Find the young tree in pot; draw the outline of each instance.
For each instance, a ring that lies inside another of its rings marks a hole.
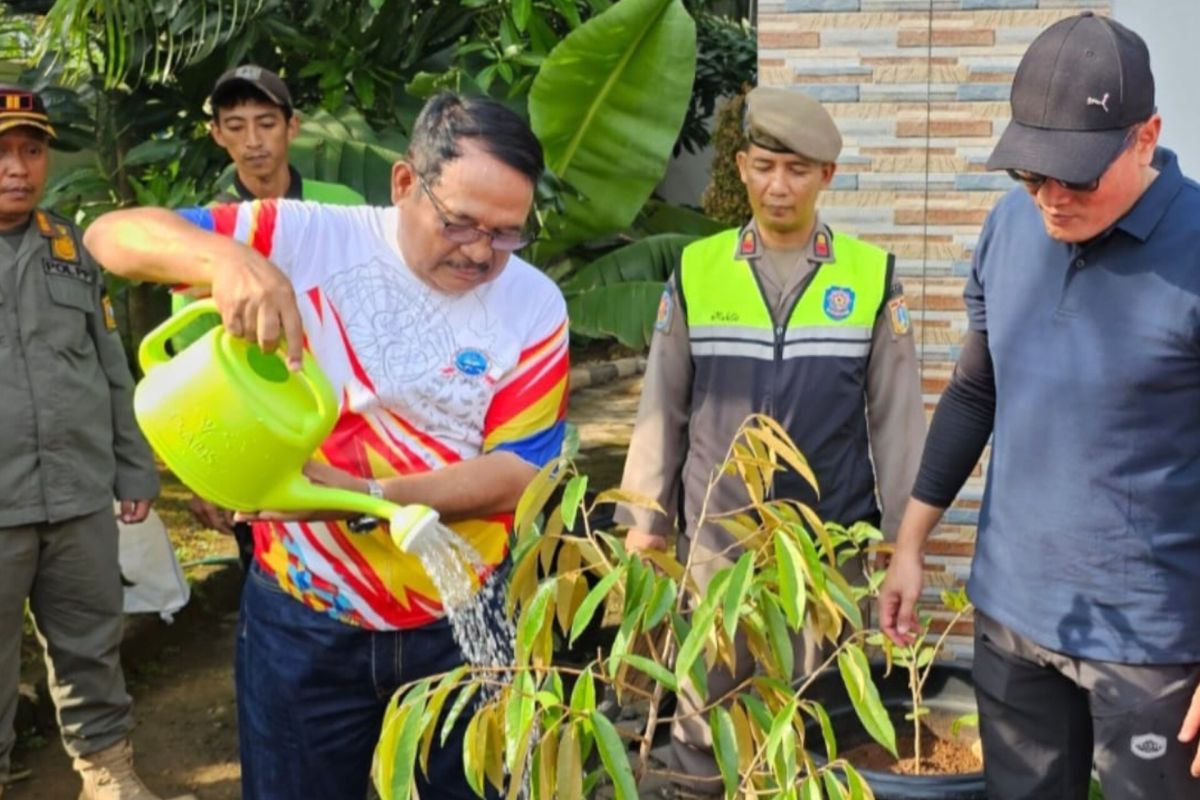
[[[616,798],[637,798],[639,780],[658,770],[648,756],[656,723],[660,699],[689,681],[703,692],[709,667],[718,662],[733,663],[733,638],[743,632],[760,672],[696,713],[710,723],[726,797],[869,798],[872,791],[854,767],[839,757],[828,715],[806,692],[812,681],[792,684],[792,634],[806,625],[831,644],[828,666],[837,663],[855,710],[872,736],[893,753],[895,732],[870,677],[856,592],[838,570],[838,543],[810,507],[770,497],[774,474],[789,467],[815,484],[808,464],[775,421],[757,415],[745,423],[709,484],[709,493],[719,479],[738,479],[746,486],[747,506],[718,520],[734,535],[743,553],[701,593],[691,577],[693,561],[683,564],[666,554],[629,555],[616,535],[587,526],[590,508],[580,508],[588,485],[569,455],[541,472],[515,513],[517,538],[509,587],[509,606],[517,615],[515,658],[512,664],[469,666],[400,689],[389,708],[376,756],[375,783],[384,800],[409,798],[413,775],[434,741],[463,713],[472,715],[464,743],[464,767],[469,780],[481,795],[488,783],[511,798],[590,798],[601,779],[610,783]],[[611,649],[582,666],[553,663],[555,638],[575,639],[600,612],[620,620]],[[645,707],[648,723],[638,732],[620,732],[596,705],[606,689],[622,703]],[[821,764],[809,754],[805,737],[812,720],[829,757]],[[595,503],[643,502],[618,490],[599,493]],[[558,486],[565,483],[562,504],[542,516],[538,512]],[[871,539],[847,536],[855,548],[866,547]],[[583,535],[570,533],[583,510]],[[599,754],[598,767],[588,768],[591,754]]]

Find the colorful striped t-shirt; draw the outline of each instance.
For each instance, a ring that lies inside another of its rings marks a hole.
[[[264,200],[183,211],[192,223],[250,244],[289,276],[300,302],[308,349],[330,381],[341,403],[338,424],[314,457],[361,477],[383,478],[433,470],[492,451],[509,450],[537,468],[558,456],[563,438],[568,367],[566,303],[552,280],[514,255],[495,279],[460,296],[442,293],[421,282],[406,265],[396,242],[401,218],[396,208],[336,207],[290,200]],[[442,615],[439,596],[418,559],[395,548],[384,528],[363,535],[350,532],[344,522],[255,523],[256,562],[289,593],[314,609],[368,630],[394,630],[424,625]],[[452,523],[451,527],[479,551],[486,576],[506,555],[511,514]]]

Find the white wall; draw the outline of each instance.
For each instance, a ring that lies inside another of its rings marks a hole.
[[[1197,37],[1200,32],[1200,0],[1113,0],[1113,17],[1137,33],[1148,43],[1156,86],[1156,102],[1163,119],[1162,143],[1178,153],[1183,173],[1200,181],[1200,90],[1196,87],[1200,76],[1200,48]]]

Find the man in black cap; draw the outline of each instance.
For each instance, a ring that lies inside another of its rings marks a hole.
[[[117,498],[122,523],[143,521],[160,489],[153,457],[133,417],[133,384],[99,266],[82,246],[80,230],[69,220],[38,207],[46,185],[53,129],[40,96],[19,87],[0,86],[0,796],[12,775],[11,767],[24,614],[27,602],[46,653],[49,685],[65,746],[83,783],[82,800],[157,800],[134,772],[129,734],[134,722],[120,662],[123,593],[118,562],[118,530],[111,503]]]
[[[1137,34],[1109,19],[1087,13],[1054,23],[1033,42],[1019,65],[1012,89],[1013,118],[989,160],[991,169],[1005,169],[1020,185],[994,208],[981,233],[965,295],[971,323],[953,379],[939,404],[881,596],[881,626],[895,642],[908,641],[918,626],[913,608],[922,587],[922,544],[970,473],[991,435],[992,453],[968,592],[977,607],[974,671],[989,798],[1087,799],[1093,761],[1108,799],[1200,797],[1200,758],[1193,759],[1200,718],[1200,372],[1200,186],[1182,176],[1174,153],[1157,145],[1161,130],[1147,48]]]
[[[288,87],[276,73],[251,63],[225,71],[215,83],[209,101],[212,115],[210,131],[214,141],[228,153],[235,167],[228,182],[221,187],[216,202],[231,203],[270,198],[291,198],[336,205],[362,205],[366,201],[358,192],[340,184],[303,178],[288,160],[289,145],[299,131],[299,122]],[[197,497],[190,502],[191,511],[201,523],[213,529],[235,535],[243,567],[248,569],[253,549],[248,524],[232,522],[232,513]],[[171,339],[176,351],[181,350],[217,323],[214,318],[197,320]],[[195,290],[182,288],[172,293],[172,311],[179,311],[195,298]]]

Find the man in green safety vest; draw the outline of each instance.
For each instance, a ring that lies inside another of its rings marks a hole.
[[[925,429],[918,365],[905,298],[895,276],[895,258],[883,249],[830,229],[817,217],[817,198],[832,182],[843,140],[831,116],[816,100],[798,91],[758,87],[747,96],[747,145],[736,158],[754,216],[742,229],[731,229],[688,245],[661,299],[637,419],[624,471],[622,488],[655,499],[667,514],[623,506],[617,518],[631,526],[626,542],[630,550],[665,549],[669,532],[678,527],[677,554],[684,563],[694,547],[693,576],[701,587],[740,555],[732,535],[713,522],[696,527],[714,466],[722,462],[738,427],[752,413],[768,414],[782,424],[811,463],[821,489],[820,499],[797,474],[777,475],[774,494],[810,504],[824,519],[848,525],[865,520],[893,534],[917,471]],[[672,729],[674,772],[691,776],[683,787],[702,794],[720,794],[721,783],[704,715],[687,716],[707,703],[689,690],[679,693],[680,712]],[[754,672],[754,664],[740,642],[736,675],[719,666],[708,677],[708,698],[719,698]],[[744,487],[734,478],[721,478],[708,501],[708,516],[745,505]],[[808,673],[820,663],[819,643],[804,636],[797,644],[796,674]]]
[[[300,199],[334,205],[362,205],[366,200],[359,193],[344,185],[303,178],[288,160],[288,147],[299,131],[299,123],[288,87],[278,75],[257,65],[247,64],[229,70],[218,77],[210,96],[211,118],[210,131],[214,141],[228,153],[235,167],[215,199],[219,203],[232,203],[270,198]],[[192,512],[203,525],[236,536],[243,566],[247,566],[253,550],[248,524],[233,522],[231,513],[195,496],[190,504]],[[215,316],[195,321],[171,340],[177,353],[219,322]],[[172,294],[172,310],[177,312],[196,298],[191,289],[179,286]]]

